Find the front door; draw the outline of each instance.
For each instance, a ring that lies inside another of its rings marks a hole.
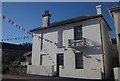
[[[57,76],[59,76],[59,67],[60,65],[64,65],[64,58],[63,53],[59,53],[61,54],[57,54]]]

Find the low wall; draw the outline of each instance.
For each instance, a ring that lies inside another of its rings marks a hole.
[[[40,66],[32,65],[28,65],[27,70],[27,74],[41,75],[48,76],[54,76],[55,74],[54,69],[53,71],[54,67],[53,66],[49,66],[39,65]]]
[[[7,73],[14,74],[26,74],[27,68],[27,66],[9,66],[9,72]]]
[[[120,81],[120,66],[119,68],[117,67],[115,68],[114,69],[114,75],[115,81]]]
[[[78,69],[62,69],[62,67],[60,67],[60,75],[58,76],[63,77],[75,78],[88,79],[101,79],[101,71],[99,70],[92,70]]]

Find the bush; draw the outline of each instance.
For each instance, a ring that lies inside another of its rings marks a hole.
[[[9,71],[9,65],[5,64],[3,64],[2,67],[2,73],[5,73]]]

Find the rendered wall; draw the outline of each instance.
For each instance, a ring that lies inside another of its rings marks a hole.
[[[108,29],[108,28],[104,21],[102,19],[100,24],[101,26],[102,40],[103,44],[103,48],[104,62],[104,66],[105,74],[105,78],[108,79],[112,80],[113,78],[113,61],[112,58],[113,60],[112,55],[112,50],[111,52],[112,48],[112,45],[111,45],[109,33],[110,29]]]
[[[64,69],[60,68],[60,77],[64,77],[75,78],[88,79],[101,79],[101,71],[99,70],[91,70],[77,69],[78,70],[74,69]]]
[[[54,70],[53,66],[45,66],[41,65],[40,67],[40,65],[38,66],[34,65],[36,66],[32,65],[28,66],[30,65],[28,65],[27,70],[27,74],[39,75],[50,76],[54,76],[55,71],[54,73],[53,68]]]
[[[64,46],[67,50],[64,49],[60,50],[61,48],[56,49],[58,48],[55,45],[48,42],[43,41],[43,50],[40,49],[41,41],[37,37],[33,37],[33,43],[32,62],[32,66],[30,67],[34,66],[34,68],[40,66],[40,55],[42,54],[46,54],[45,56],[42,61],[43,61],[43,65],[50,66],[54,65],[54,71],[56,71],[56,61],[57,53],[64,53],[64,69],[61,70],[61,72],[62,72],[60,76],[68,76],[70,75],[67,74],[73,72],[72,71],[72,70],[76,72],[74,73],[80,74],[76,71],[80,71],[76,69],[75,68],[75,53],[72,48],[68,48],[68,39],[74,39],[74,26],[81,25],[82,25],[83,29],[83,37],[88,39],[93,42],[97,43],[97,45],[95,46],[88,47],[84,49],[78,48],[78,50],[84,53],[84,57],[83,59],[84,65],[84,69],[82,69],[82,72],[87,73],[86,72],[86,70],[88,70],[87,72],[91,73],[92,75],[95,71],[96,72],[99,74],[93,75],[93,78],[96,76],[99,78],[101,77],[100,73],[97,72],[99,71],[103,71],[103,62],[101,50],[101,44],[100,27],[98,21],[98,19],[92,19],[94,20],[90,20],[76,23],[62,26],[51,29],[50,28],[45,30],[36,31],[36,34],[41,35],[40,32],[44,33],[43,34],[43,37],[47,39],[51,40],[55,42],[58,42],[60,47]],[[32,73],[35,73],[40,75],[40,73],[36,73],[40,70],[38,69],[33,69],[32,71],[32,68],[28,68],[28,70],[31,69]],[[82,77],[86,77],[91,78],[92,76],[90,74],[86,76],[81,73],[79,77],[80,79],[81,75]],[[50,56],[52,59],[52,61],[47,57],[50,55]],[[74,76],[79,76],[77,75],[71,75]],[[66,75],[64,73],[64,72],[67,73]],[[47,49],[47,53],[46,53],[45,49],[46,51]],[[48,52],[49,54],[48,56],[47,54]],[[89,58],[87,57],[85,56],[89,56]],[[52,62],[53,60],[54,62],[53,64]],[[69,69],[69,72],[68,71],[67,69]],[[99,62],[97,61],[100,60]],[[61,34],[63,35],[60,35]],[[33,71],[34,70],[36,71]]]

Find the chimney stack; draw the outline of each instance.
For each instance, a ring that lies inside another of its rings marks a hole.
[[[50,19],[51,15],[50,15],[48,10],[46,10],[42,16],[42,28],[47,27],[48,27],[50,23]]]
[[[102,7],[103,6],[100,5],[96,6],[97,15],[98,14],[102,14]]]

